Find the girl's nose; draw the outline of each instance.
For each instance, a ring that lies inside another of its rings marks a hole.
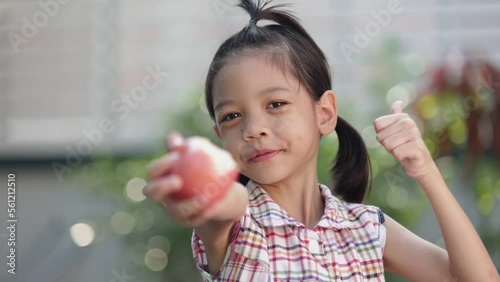
[[[262,137],[268,135],[269,135],[269,128],[266,123],[266,121],[262,118],[255,118],[251,119],[248,119],[246,123],[242,128],[241,130],[243,137],[244,141],[249,141],[253,139]]]

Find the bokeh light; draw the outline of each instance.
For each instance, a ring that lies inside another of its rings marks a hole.
[[[94,229],[90,224],[81,222],[80,223],[74,224],[70,229],[70,235],[73,241],[76,245],[80,247],[84,247],[89,245],[94,241],[95,237],[95,233]]]
[[[407,72],[413,76],[418,77],[416,76],[420,76],[425,73],[426,67],[426,65],[423,59],[420,55],[414,53],[407,56],[404,61],[404,66]]]
[[[439,106],[436,97],[435,97],[431,95],[427,95],[427,96],[422,97],[418,102],[417,108],[421,115],[424,119],[431,119],[437,115],[439,110]]]
[[[403,102],[403,107],[405,107],[411,102],[411,98],[410,91],[407,86],[401,83],[390,88],[386,96],[386,101],[389,106],[391,106],[395,101],[400,100]]]
[[[461,144],[465,143],[467,137],[465,120],[461,119],[457,119],[449,126],[448,131],[449,138],[453,143],[457,144]]]
[[[117,233],[121,235],[129,234],[134,226],[134,218],[128,213],[124,211],[120,211],[116,213],[111,217],[111,226],[113,230]]]
[[[135,177],[135,178],[130,179],[127,184],[126,187],[125,191],[128,198],[133,201],[139,202],[145,199],[145,197],[142,192],[143,188],[147,185],[147,182],[142,178]]]
[[[167,255],[170,253],[171,249],[171,244],[169,239],[165,237],[160,235],[156,235],[156,236],[151,237],[148,242],[148,248],[151,249],[157,248],[160,249],[164,250]]]
[[[153,271],[160,271],[164,269],[167,265],[168,263],[168,259],[167,254],[161,249],[156,248],[148,250],[144,258],[144,262],[147,267]]]

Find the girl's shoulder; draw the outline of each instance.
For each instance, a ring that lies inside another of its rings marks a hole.
[[[320,186],[325,203],[325,217],[330,218],[337,223],[338,227],[351,228],[356,228],[360,226],[365,226],[369,223],[379,226],[385,224],[384,214],[380,208],[376,206],[359,203],[352,203],[341,200],[332,194],[330,189],[326,185],[320,184]]]

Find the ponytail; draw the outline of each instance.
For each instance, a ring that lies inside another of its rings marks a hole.
[[[339,143],[339,147],[337,155],[333,163],[333,167],[330,171],[333,183],[333,192],[347,202],[361,203],[368,189],[369,176],[371,168],[367,148],[361,136],[351,125],[338,116],[337,126],[335,130],[338,136]]]

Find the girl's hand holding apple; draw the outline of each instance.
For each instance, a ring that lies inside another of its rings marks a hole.
[[[148,169],[150,183],[144,188],[143,193],[153,201],[162,203],[172,218],[182,225],[198,226],[209,220],[220,211],[223,201],[231,187],[235,186],[238,175],[237,165],[229,153],[212,144],[208,139],[200,137],[192,137],[185,140],[179,133],[173,133],[168,136],[167,146],[170,152],[151,164]]]

